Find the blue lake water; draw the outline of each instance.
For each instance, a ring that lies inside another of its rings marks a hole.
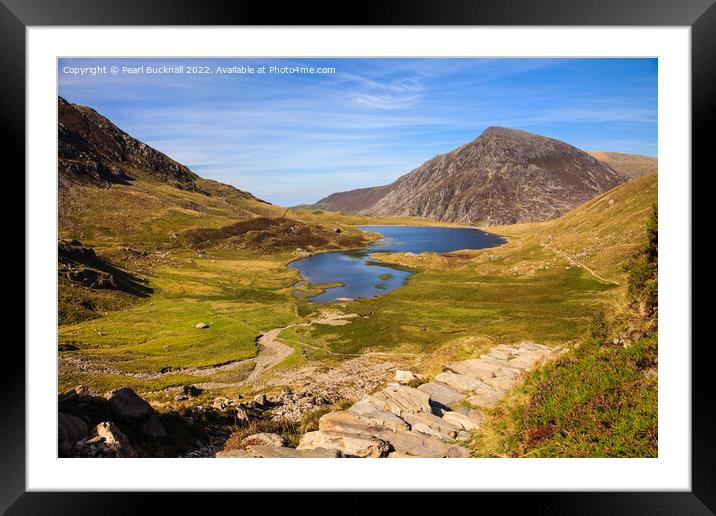
[[[443,253],[465,249],[480,249],[498,246],[506,242],[503,238],[477,229],[459,228],[405,226],[355,226],[366,231],[380,233],[384,237],[380,243],[364,249],[317,254],[291,263],[289,267],[299,271],[303,280],[313,284],[341,282],[342,286],[327,289],[322,293],[308,299],[315,302],[335,301],[339,298],[350,298],[373,297],[401,287],[412,273],[400,270],[370,258],[371,254],[377,252],[410,252],[414,253],[429,252]]]

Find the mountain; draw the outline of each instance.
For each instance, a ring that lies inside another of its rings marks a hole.
[[[627,181],[628,177],[583,151],[560,141],[519,130],[491,126],[473,141],[445,154],[436,156],[389,185],[333,194],[317,202],[315,208],[379,216],[411,216],[476,225],[500,225],[554,219],[597,195]]]
[[[61,238],[103,240],[121,239],[135,241],[167,242],[172,240],[179,231],[199,227],[216,227],[255,217],[280,217],[284,210],[229,185],[202,178],[187,167],[141,141],[129,135],[92,108],[68,102],[58,96],[58,152],[59,228]]]
[[[634,178],[658,172],[658,159],[654,157],[636,154],[632,154],[612,152],[594,152],[590,151],[588,154],[605,163],[615,170],[630,177]]]
[[[66,188],[74,184],[85,184],[108,188],[113,184],[127,184],[133,180],[142,177],[167,183],[176,188],[192,191],[200,191],[195,182],[198,176],[186,167],[121,130],[106,118],[91,108],[70,103],[58,96],[58,172],[60,189]]]

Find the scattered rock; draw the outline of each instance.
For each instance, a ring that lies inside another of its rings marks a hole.
[[[194,327],[198,329],[204,329],[209,328],[209,325],[207,323],[202,322],[195,324],[195,326]]]
[[[138,454],[125,434],[119,428],[114,422],[101,422],[94,428],[92,433],[85,439],[76,443],[75,450],[79,456],[87,457],[128,458],[136,458]]]
[[[197,396],[202,393],[202,389],[199,388],[193,385],[186,385],[182,387],[182,394],[186,395],[190,397],[194,397]]]

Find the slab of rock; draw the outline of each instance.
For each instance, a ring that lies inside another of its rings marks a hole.
[[[411,387],[397,384],[389,384],[386,388],[372,395],[372,403],[382,409],[391,412],[397,416],[402,417],[407,414],[412,414],[423,411],[426,412],[431,412],[430,397],[427,393]]]
[[[458,374],[451,371],[446,371],[435,376],[435,380],[444,383],[460,392],[465,393],[481,388],[485,385],[482,381],[470,376],[462,374]]]
[[[220,451],[215,454],[216,458],[256,458],[253,454],[246,450],[240,449],[233,449],[231,450],[226,450]]]
[[[512,353],[503,350],[497,349],[491,349],[486,355],[491,356],[498,359],[507,360],[511,357]]]
[[[512,388],[517,382],[519,378],[515,377],[502,376],[500,377],[486,379],[485,382],[486,383],[497,390],[508,390]]]
[[[482,418],[479,412],[475,411],[477,416],[471,417],[460,412],[452,411],[444,414],[443,419],[459,428],[470,431],[479,429]]]
[[[534,352],[525,352],[508,361],[510,367],[512,367],[523,370],[529,369],[533,366],[543,358],[543,354]]]
[[[386,432],[382,437],[399,453],[416,457],[450,458],[457,457],[465,457],[469,456],[469,451],[463,447],[456,444],[449,444],[441,441],[430,436],[410,431],[412,432]]]
[[[388,453],[387,459],[388,458],[416,458],[418,457],[414,456],[395,451]]]
[[[286,445],[286,439],[279,434],[271,433],[257,433],[245,437],[241,442],[245,447],[250,445],[259,446],[264,446],[281,447]]]
[[[321,448],[311,449],[297,449],[285,447],[261,446],[248,446],[247,451],[255,457],[262,458],[339,458],[343,457],[342,453],[338,450]]]
[[[393,431],[399,431],[408,430],[409,428],[405,421],[393,413],[377,407],[373,402],[371,396],[367,396],[362,399],[350,407],[349,411],[357,414],[369,424],[385,427]]]
[[[478,379],[482,379],[494,377],[496,372],[500,369],[499,365],[487,360],[477,359],[470,359],[461,361],[449,363],[445,368],[455,373],[470,376]]]
[[[409,384],[414,381],[418,381],[418,377],[410,371],[406,370],[396,370],[394,379],[397,383],[405,385]]]
[[[406,415],[405,419],[411,426],[413,430],[432,435],[440,439],[448,439],[453,438],[457,434],[461,427],[454,424],[449,421],[430,413],[425,412],[421,412],[416,414],[410,414]],[[427,427],[427,432],[422,428]],[[419,429],[417,425],[421,425]]]
[[[453,406],[461,401],[466,397],[463,394],[444,383],[438,382],[429,382],[419,386],[418,389],[428,394],[431,400],[433,400],[447,407]]]
[[[319,448],[339,450],[343,455],[351,457],[372,457],[376,458],[386,456],[390,450],[390,445],[386,442],[380,439],[366,435],[331,432],[316,431],[312,432],[307,432],[302,438],[296,449],[314,449]]]
[[[499,391],[491,389],[482,389],[466,399],[467,402],[476,407],[488,408],[492,407],[503,398],[505,394],[504,391]]]
[[[344,410],[326,414],[319,419],[318,430],[323,432],[342,433],[371,436],[375,433],[380,431],[384,428],[369,421],[363,418],[358,414],[349,410]],[[406,428],[409,426],[403,421]]]

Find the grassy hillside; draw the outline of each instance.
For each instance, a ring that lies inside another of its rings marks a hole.
[[[474,434],[471,444],[474,456],[551,457],[656,457],[658,453],[658,335],[657,330],[658,220],[655,208],[645,223],[640,250],[626,260],[629,285],[603,309],[593,317],[588,334],[558,359],[529,374],[524,383],[488,413],[480,430]]]
[[[623,282],[624,274],[622,267],[626,258],[635,252],[640,246],[643,235],[643,224],[657,198],[658,174],[652,174],[631,181],[589,201],[554,221],[536,224],[529,224],[492,228],[494,232],[502,234],[524,246],[537,245],[545,248],[558,255],[569,258],[573,264],[587,267],[596,274],[610,281]]]
[[[658,159],[654,157],[635,154],[631,154],[612,152],[587,152],[597,159],[604,162],[612,168],[617,171],[634,178],[655,173],[658,171]]]

